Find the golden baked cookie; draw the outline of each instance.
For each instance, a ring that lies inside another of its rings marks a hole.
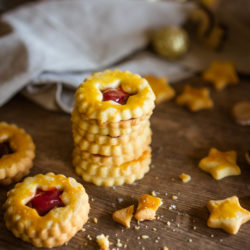
[[[103,144],[98,144],[94,142],[89,142],[89,141],[85,139],[81,139],[78,143],[75,141],[75,146],[79,148],[79,149],[83,151],[87,151],[92,154],[97,154],[107,156],[112,156],[129,155],[134,154],[135,151],[142,145],[143,145],[150,140],[151,136],[151,130],[148,126],[144,131],[140,131],[135,138],[127,143],[123,143],[115,145]]]
[[[236,122],[241,125],[244,126],[250,125],[250,101],[242,101],[238,103],[236,103],[233,107],[232,112]]]
[[[87,195],[83,186],[70,177],[68,178],[62,175],[56,175],[52,173],[48,173],[44,175],[40,174],[33,177],[27,177],[23,182],[16,184],[14,188],[8,192],[7,199],[4,205],[5,211],[4,218],[6,226],[15,236],[38,247],[45,247],[49,248],[62,245],[67,242],[78,232],[87,221],[90,208]]]
[[[75,95],[76,106],[79,113],[83,114],[88,119],[95,119],[99,121],[99,123],[112,122],[118,122],[122,120],[128,120],[132,118],[139,118],[151,112],[154,107],[155,96],[147,81],[138,75],[130,73],[129,71],[123,72],[119,70],[104,70],[106,71],[94,73],[83,82],[78,88]]]
[[[208,220],[207,225],[212,228],[220,228],[227,232],[228,233],[233,234],[237,234],[242,224],[243,224],[250,220],[250,212],[240,206],[239,200],[237,196],[233,196],[223,200],[212,200],[208,202],[207,206],[210,213],[209,219]]]
[[[112,216],[113,220],[123,225],[128,228],[130,228],[130,223],[133,215],[134,209],[134,205],[131,205],[131,206],[115,211]]]
[[[128,134],[123,135],[114,137],[109,135],[102,135],[89,133],[88,131],[79,131],[74,125],[72,129],[73,131],[73,136],[74,142],[75,144],[79,144],[82,140],[86,140],[90,143],[95,143],[99,145],[104,145],[102,144],[111,145],[117,145],[121,144],[128,143],[136,138],[142,131],[146,130],[149,126],[149,121],[147,121],[144,125],[144,123],[136,130]]]
[[[133,132],[138,130],[142,124],[146,124],[148,121],[148,119],[141,121],[140,124],[126,127],[122,128],[114,128],[106,126],[101,126],[94,123],[90,123],[86,120],[80,120],[79,117],[76,116],[75,117],[73,113],[72,116],[73,128],[77,130],[80,135],[84,135],[87,133],[89,133],[101,135],[108,135],[114,137],[125,135],[126,135]],[[121,124],[123,122],[122,120]],[[119,123],[118,121],[117,125]]]
[[[151,138],[148,138],[147,142],[136,149],[133,153],[129,154],[125,154],[117,156],[108,156],[97,154],[92,154],[86,151],[82,151],[76,145],[73,151],[73,162],[77,161],[78,162],[82,162],[86,161],[94,164],[103,165],[120,165],[131,160],[139,158],[142,154],[148,147],[149,143],[151,142]]]
[[[237,155],[236,151],[221,152],[215,148],[211,148],[208,156],[202,159],[199,163],[199,167],[203,170],[211,174],[214,179],[219,180],[225,177],[229,176],[240,175],[241,171],[239,167],[236,162]]]
[[[146,75],[143,77],[147,80],[151,87],[156,97],[156,101],[155,99],[156,104],[158,104],[162,102],[167,101],[171,99],[175,96],[175,91],[168,83],[166,78],[162,77],[156,77],[152,75]]]
[[[183,105],[187,106],[190,110],[194,112],[204,109],[211,109],[213,106],[213,102],[210,96],[210,90],[207,88],[195,88],[188,85],[187,84],[184,88],[184,89],[183,93],[176,98],[176,103],[179,105],[183,106]]]
[[[126,129],[130,128],[134,126],[138,126],[140,124],[144,121],[148,120],[152,113],[152,111],[147,114],[140,116],[142,117],[127,119],[129,120],[122,120],[118,122],[101,122],[101,124],[98,120],[94,119],[87,119],[87,117],[85,115],[78,112],[77,107],[73,109],[72,114],[72,119],[73,123],[78,124],[78,126],[83,129],[84,129],[85,123],[87,122],[89,126],[97,126],[104,129],[104,128],[111,129]]]
[[[239,81],[237,73],[234,64],[231,62],[225,62],[213,61],[210,66],[207,70],[203,72],[202,76],[204,80],[210,82],[214,85],[215,89],[220,90],[224,89],[227,85],[234,85],[238,83]]]
[[[29,135],[22,129],[14,125],[10,125],[4,122],[0,122],[0,184],[4,185],[8,185],[13,182],[20,180],[24,176],[28,174],[30,169],[33,165],[33,160],[35,156],[35,146],[32,139],[30,135]]]
[[[162,201],[160,198],[156,197],[146,194],[145,194],[141,196],[139,200],[137,209],[135,214],[135,218],[139,221],[148,220],[154,220],[156,212],[161,205],[162,205]]]
[[[80,161],[78,162],[73,160],[73,164],[75,168],[77,174],[81,176],[84,181],[93,183],[96,185],[110,186],[117,185],[130,184],[137,180],[141,179],[149,170],[149,166],[151,162],[151,150],[149,146],[148,149],[138,158],[128,162],[126,162],[121,165],[112,165],[108,166],[90,163],[86,161]]]

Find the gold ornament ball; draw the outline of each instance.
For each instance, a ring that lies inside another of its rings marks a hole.
[[[181,28],[173,26],[169,26],[169,27],[162,28],[157,31],[156,32],[153,37],[152,41],[152,45],[154,49],[159,55],[164,57],[168,59],[176,59],[182,56],[187,52],[189,45],[189,38],[187,33]]]

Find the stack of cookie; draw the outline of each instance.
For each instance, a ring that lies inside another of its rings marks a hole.
[[[77,173],[86,181],[99,185],[111,186],[114,185],[121,185],[125,183],[133,183],[135,180],[143,178],[144,174],[149,171],[149,165],[151,161],[151,149],[149,145],[151,142],[151,132],[149,119],[153,109],[155,97],[153,92],[147,81],[138,75],[117,70],[112,71],[106,70],[107,71],[95,73],[84,81],[77,90],[75,96],[75,106],[72,115],[74,146],[73,157],[73,164]]]

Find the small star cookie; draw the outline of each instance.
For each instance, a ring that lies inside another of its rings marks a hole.
[[[199,167],[203,170],[209,173],[213,176],[214,179],[219,180],[223,178],[228,176],[239,175],[241,174],[241,171],[239,167],[236,163],[237,154],[236,151],[221,152],[215,148],[211,148],[208,156],[202,159],[199,163]]]
[[[220,90],[224,89],[227,85],[234,85],[238,83],[239,81],[238,76],[233,63],[231,62],[224,62],[214,61],[207,70],[203,72],[202,77],[205,80],[210,82],[214,85],[215,89]]]
[[[240,228],[240,226],[250,220],[250,212],[240,206],[239,200],[237,196],[233,196],[223,200],[212,200],[208,202],[207,207],[210,213],[209,220],[208,218],[207,224],[209,227],[214,228],[220,228],[227,232],[228,233],[233,234],[237,234]]]
[[[182,94],[177,97],[176,102],[179,105],[186,105],[190,110],[194,112],[203,109],[209,109],[213,107],[213,102],[211,98],[210,97],[210,92],[208,88],[194,88],[189,85],[186,85]]]
[[[152,75],[145,75],[144,77],[148,82],[153,90],[154,93],[156,97],[156,101],[155,99],[156,104],[158,104],[162,102],[167,101],[171,99],[175,96],[175,91],[168,83],[166,78],[162,77],[156,77]]]

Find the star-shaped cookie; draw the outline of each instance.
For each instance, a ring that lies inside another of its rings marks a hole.
[[[205,80],[212,83],[214,85],[215,89],[220,90],[224,89],[227,85],[234,85],[238,83],[239,81],[234,65],[232,62],[224,62],[214,61],[207,70],[203,72],[202,77]]]
[[[250,220],[250,212],[240,206],[239,200],[237,196],[233,196],[223,200],[212,200],[208,202],[207,207],[210,213],[209,220],[208,218],[207,224],[209,227],[214,228],[220,228],[227,232],[231,234],[237,234],[240,228],[240,226]]]
[[[168,83],[166,78],[162,77],[156,77],[152,75],[145,75],[144,77],[148,82],[153,90],[154,93],[156,97],[156,101],[155,99],[156,104],[158,104],[162,102],[167,101],[171,99],[175,96],[175,91]]]
[[[194,112],[197,111],[204,109],[209,109],[213,107],[213,102],[211,98],[210,97],[210,92],[208,88],[196,88],[189,86],[191,85],[186,85],[184,88],[183,93],[176,98],[176,103],[179,105],[183,105],[187,106],[190,110]]]
[[[237,154],[236,151],[232,151],[222,152],[218,150],[215,148],[211,148],[208,156],[202,159],[199,163],[199,167],[203,170],[209,173],[213,176],[214,179],[219,180],[223,178],[228,176],[239,175],[241,174],[241,171],[239,167],[236,163]]]

